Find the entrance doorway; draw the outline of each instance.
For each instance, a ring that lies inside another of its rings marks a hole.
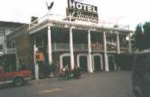
[[[65,53],[65,54],[60,55],[60,68],[63,68],[68,65],[69,69],[71,67],[70,60],[70,54],[69,53]]]
[[[78,54],[77,57],[77,66],[81,68],[81,70],[86,71],[88,71],[87,60],[87,55],[85,54]]]
[[[67,66],[67,64],[70,69],[71,67],[70,60],[70,56],[66,56],[64,57],[63,58],[63,68]]]
[[[108,59],[109,69],[111,71],[116,69],[115,59],[113,55],[108,55]]]
[[[103,70],[103,62],[102,55],[100,54],[94,54],[93,57],[93,67],[94,71],[99,71]]]
[[[88,71],[87,64],[87,56],[80,56],[79,60],[81,60],[79,62],[81,70],[87,72]]]

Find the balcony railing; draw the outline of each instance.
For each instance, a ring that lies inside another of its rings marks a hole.
[[[120,47],[120,50],[122,53],[129,52],[129,49],[124,47]]]
[[[69,43],[56,43],[52,44],[52,50],[55,51],[70,51]],[[74,48],[73,47],[74,51],[88,51],[88,44],[73,44]],[[103,44],[91,44],[91,48],[92,52],[103,52],[104,51]],[[117,52],[117,48],[116,44],[114,45],[110,45],[108,42],[107,47],[107,51],[110,52],[108,51],[113,52]],[[120,47],[120,51],[125,52],[129,49],[128,48]]]
[[[52,44],[52,50],[55,51],[69,51],[70,49],[69,44],[67,43],[56,43]],[[75,52],[76,51],[87,51],[88,49],[88,45],[86,44],[74,44],[73,46],[75,47],[73,48]]]
[[[70,48],[68,43],[56,43],[52,44],[52,51],[70,51]],[[75,52],[76,51],[88,51],[88,44],[74,44],[73,46],[75,47],[73,48]],[[104,49],[102,44],[100,44],[95,46],[91,45],[91,48],[92,52],[103,52],[104,50],[102,49]],[[7,50],[6,54],[16,54],[16,48],[7,48]],[[108,45],[107,48],[108,53],[109,51],[112,52],[110,51],[117,52],[117,48],[115,47],[111,47],[110,49]],[[128,50],[128,48],[125,48],[121,47],[120,50],[122,52],[127,52]]]
[[[6,54],[16,54],[16,48],[7,48],[7,50]]]
[[[55,43],[53,44],[52,45],[52,50],[55,51],[69,51],[69,44],[65,43]]]
[[[52,45],[52,50],[55,51],[70,51],[70,48],[68,43],[55,43],[53,44]],[[73,44],[73,48],[74,46],[73,50],[76,51],[88,51],[88,44]],[[95,46],[91,45],[91,50],[94,52],[102,52],[103,50],[103,48],[102,43],[101,45],[97,45]]]
[[[87,51],[88,49],[88,45],[86,44],[74,44],[74,51]]]
[[[44,17],[39,18],[31,23],[30,25],[29,23],[29,29],[39,24],[45,22],[43,21],[49,20],[57,22],[65,22],[70,20],[73,19],[77,20],[77,18],[75,17],[63,15],[45,14],[47,15],[42,16]],[[105,28],[103,27],[110,28],[116,28],[116,27],[120,29],[129,30],[129,25],[120,25],[122,24],[117,25],[113,23],[103,21],[91,22],[87,20],[88,21],[74,21],[75,23],[80,24],[93,25],[98,27],[102,27]],[[38,22],[37,24],[35,23]]]

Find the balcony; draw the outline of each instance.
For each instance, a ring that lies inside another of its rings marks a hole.
[[[56,43],[52,44],[52,51],[70,51],[70,48],[68,43]],[[88,51],[88,44],[73,44],[74,48],[73,47],[74,51]],[[103,49],[103,44],[91,44],[91,48],[92,52],[103,52],[104,50],[103,51],[104,47]],[[7,48],[5,55],[6,54],[16,54],[16,48]],[[107,48],[108,52],[117,52],[117,48],[112,46],[110,48],[107,44]],[[127,52],[128,48],[124,48],[122,47],[120,48],[121,52]]]
[[[68,43],[55,43],[53,44],[52,45],[52,50],[55,51],[70,51],[70,48]],[[88,44],[73,44],[73,48],[74,46],[73,50],[76,51],[88,51]],[[103,46],[99,44],[99,45],[92,44],[91,47],[92,51],[95,52],[102,52],[103,50]]]
[[[70,51],[69,43],[53,43],[52,46],[52,51]],[[92,43],[91,46],[92,53],[93,52],[103,52],[104,51],[103,44],[96,43]],[[73,44],[74,48],[73,47],[74,51],[88,51],[88,44]],[[107,48],[108,52],[112,52],[116,53],[117,51],[117,47],[115,43],[107,43]],[[120,49],[121,52],[127,52],[128,48],[122,47]]]

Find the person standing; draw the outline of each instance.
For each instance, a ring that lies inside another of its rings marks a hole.
[[[45,60],[44,53],[41,48],[40,50],[39,48],[38,56],[40,57],[38,59],[39,71],[40,78],[43,78],[44,76],[44,72]]]

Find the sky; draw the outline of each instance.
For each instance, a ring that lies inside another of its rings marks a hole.
[[[150,5],[149,7],[150,1],[148,0],[74,0],[80,2],[89,4],[94,5],[98,7],[99,21],[102,22],[110,23],[114,24],[129,25],[131,30],[134,30],[137,24],[146,22],[150,21]],[[54,1],[54,5],[50,13],[52,14],[65,16],[66,15],[67,1],[67,0],[0,0],[0,21],[9,21],[13,22],[30,23],[30,20],[31,16],[41,17],[47,14],[48,12],[46,4],[46,1],[50,2],[53,1]]]

